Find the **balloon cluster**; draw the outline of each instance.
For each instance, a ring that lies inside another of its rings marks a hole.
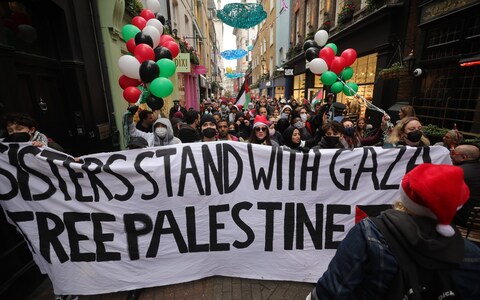
[[[158,13],[160,9],[160,5],[158,0],[149,0],[147,3],[147,9],[142,10],[140,15],[133,18],[131,24],[125,25],[122,29],[122,35],[126,43],[127,48],[130,54],[121,56],[118,62],[119,68],[123,74],[119,79],[119,84],[124,90],[123,95],[126,101],[131,103],[135,103],[140,99],[145,100],[151,109],[160,109],[163,105],[163,97],[169,96],[173,91],[174,87],[172,82],[168,78],[175,74],[176,70],[176,66],[172,59],[179,55],[180,49],[174,38],[169,35],[163,34],[165,21],[164,16]]]
[[[16,34],[19,39],[27,43],[33,43],[37,38],[37,31],[32,25],[32,18],[27,13],[19,11],[13,11],[9,17],[3,20],[3,26],[8,30]]]
[[[327,86],[331,86],[331,92],[336,93],[343,92],[348,96],[353,96],[358,90],[358,85],[354,82],[345,82],[352,78],[354,73],[353,68],[349,67],[356,61],[357,55],[355,50],[351,48],[344,50],[339,57],[337,56],[338,48],[334,43],[327,43],[328,39],[328,32],[324,30],[319,30],[315,35],[313,40],[309,40],[305,41],[303,48],[305,52],[305,57],[307,61],[307,67],[313,73],[321,76],[320,79],[323,84]]]

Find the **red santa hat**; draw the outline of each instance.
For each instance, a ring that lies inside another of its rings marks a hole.
[[[468,187],[465,183],[463,170],[459,167],[448,165],[437,165],[425,163],[416,167],[403,177],[400,188],[401,200],[407,210],[416,215],[429,217],[438,221],[436,228],[437,232],[446,237],[454,236],[455,231],[450,225],[456,213],[468,199],[470,192]]]
[[[269,125],[269,123],[265,115],[257,115],[254,120],[253,128],[264,125],[264,126],[268,127]]]

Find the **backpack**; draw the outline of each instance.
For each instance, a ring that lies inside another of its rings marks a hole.
[[[393,300],[422,300],[426,299],[445,300],[462,299],[457,287],[451,276],[452,269],[426,269],[419,265],[413,260],[409,256],[402,246],[389,231],[381,218],[371,218],[379,230],[383,235],[388,246],[395,258],[399,267],[399,271],[391,282],[388,290],[386,299]]]

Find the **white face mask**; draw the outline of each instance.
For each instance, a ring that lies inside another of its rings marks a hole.
[[[159,127],[155,129],[155,132],[159,138],[164,139],[167,135],[167,128],[161,127]]]
[[[301,119],[302,121],[306,121],[307,119],[307,114],[300,114]]]
[[[272,136],[275,134],[275,128],[269,128],[269,135]]]

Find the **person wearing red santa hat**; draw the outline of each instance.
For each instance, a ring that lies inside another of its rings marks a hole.
[[[275,146],[279,146],[277,142],[271,140],[269,132],[269,123],[265,115],[257,115],[254,120],[253,129],[251,133],[250,137],[248,141],[249,143],[266,145]]]
[[[425,163],[416,167],[404,176],[400,185],[400,200],[395,203],[395,209],[385,210],[379,217],[363,219],[351,229],[339,246],[327,270],[319,280],[307,299],[398,299],[453,299],[480,299],[480,288],[478,282],[480,275],[480,249],[470,241],[463,238],[458,231],[450,225],[457,211],[469,198],[469,190],[464,180],[463,169],[449,165],[437,165]],[[408,285],[414,274],[418,275],[419,290]],[[452,279],[441,283],[435,280],[439,275]]]

